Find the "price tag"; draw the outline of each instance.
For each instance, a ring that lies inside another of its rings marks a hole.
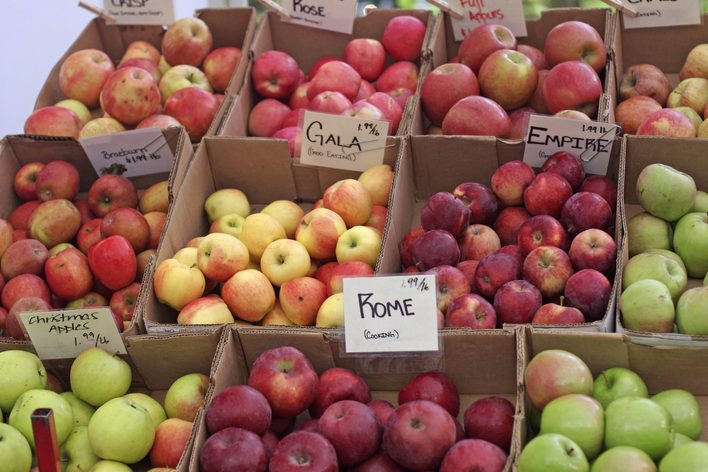
[[[529,126],[526,141],[523,160],[533,167],[541,167],[548,157],[559,151],[565,151],[579,157],[583,161],[585,172],[593,174],[606,175],[614,140],[618,130],[618,125],[612,124],[538,115],[532,114],[529,119]]]
[[[628,29],[641,28],[662,27],[682,25],[690,25],[701,24],[701,0],[628,0],[628,3],[638,12],[634,18],[627,15],[623,15],[624,27]]]
[[[450,6],[464,15],[462,19],[451,18],[455,41],[461,41],[469,32],[478,27],[487,24],[502,24],[511,30],[516,37],[527,37],[527,31],[522,2],[521,0],[447,0]]]
[[[337,115],[307,111],[304,115],[303,131],[300,158],[300,162],[304,164],[363,172],[368,169],[383,162],[389,125],[387,121],[361,119]]]
[[[87,155],[96,172],[100,175],[107,173],[117,173],[127,177],[131,177],[161,173],[170,171],[174,160],[174,156],[161,130],[157,128],[146,128],[83,139],[79,141]]]
[[[414,276],[391,276],[343,278],[345,329],[345,345],[347,353],[375,353],[388,352],[435,351],[439,350],[438,339],[436,293],[435,275],[416,275]]]
[[[173,0],[103,0],[104,7],[107,12],[115,18],[115,24],[124,25],[168,25],[174,23],[175,19]]]
[[[106,307],[89,308],[51,311],[47,312],[28,312],[18,314],[28,336],[41,359],[63,359],[74,358],[83,351],[92,347],[99,347],[111,353],[126,354],[126,350],[117,328],[110,308]]]
[[[357,0],[284,0],[282,6],[289,16],[289,22],[317,28],[339,32],[347,34],[352,34],[354,21],[357,15]]]

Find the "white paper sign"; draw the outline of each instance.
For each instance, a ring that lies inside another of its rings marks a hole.
[[[618,125],[591,121],[578,120],[531,114],[529,118],[529,126],[525,142],[524,161],[533,167],[541,167],[546,160],[556,152],[565,151],[582,159],[586,173],[606,175],[614,140],[618,130]]]
[[[626,4],[634,8],[638,13],[636,17],[631,17],[625,14],[623,15],[624,27],[628,29],[639,28],[661,27],[683,25],[693,25],[701,23],[701,0],[626,0]]]
[[[88,348],[98,347],[110,353],[127,354],[126,350],[117,328],[110,308],[106,307],[78,309],[20,313],[20,319],[28,336],[41,359],[66,359],[73,358]]]
[[[527,31],[522,2],[521,0],[448,0],[449,5],[463,13],[464,19],[451,18],[455,41],[461,41],[473,29],[486,24],[502,24],[511,30],[516,37],[527,37]]]
[[[116,24],[125,25],[167,25],[172,24],[175,20],[173,0],[103,0],[104,9],[116,19]]]
[[[343,283],[345,327],[344,325],[346,353],[434,351],[439,350],[438,339],[436,293],[436,281],[434,275],[415,275],[413,276],[391,276],[344,278]]]
[[[131,177],[161,173],[170,171],[174,160],[174,156],[161,130],[157,128],[145,128],[89,138],[79,140],[97,174],[102,175],[107,172],[120,173],[125,177]]]
[[[371,167],[382,163],[384,158],[389,123],[385,121],[360,119],[351,117],[306,111],[304,117],[300,159],[301,163],[311,165],[363,172]]]
[[[352,34],[354,21],[357,15],[357,0],[284,0],[282,4],[284,9],[290,17],[290,22],[316,28],[340,32],[347,34]]]

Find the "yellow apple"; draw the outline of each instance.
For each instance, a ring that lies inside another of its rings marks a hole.
[[[369,218],[373,204],[371,196],[363,184],[357,180],[351,179],[346,179],[336,182],[326,189],[323,195],[323,201],[324,207],[329,209],[340,215],[344,221],[347,227],[351,227],[365,224]]]
[[[213,233],[208,235],[202,240],[197,249],[198,253],[197,258],[197,268],[208,278],[220,282],[225,282],[235,273],[245,269],[250,259],[248,250],[245,244],[234,236],[223,233]]]
[[[262,213],[255,213],[246,217],[243,224],[241,234],[239,238],[247,247],[253,262],[259,263],[262,255],[266,247],[273,241],[286,238],[286,234],[284,228],[276,219],[269,215]]]
[[[199,325],[233,323],[234,319],[226,303],[219,297],[211,294],[210,296],[202,297],[195,299],[182,308],[177,318],[177,323],[181,325],[190,325],[201,324]]]
[[[263,326],[295,326],[295,324],[289,320],[278,301],[276,302],[272,310],[271,310],[261,319],[260,324]]]
[[[303,244],[313,259],[324,260],[335,258],[335,251],[338,239],[346,230],[346,225],[344,221],[338,214],[331,210],[324,208],[319,208],[311,211],[303,216],[296,231],[296,240]]]
[[[292,201],[286,200],[275,200],[261,210],[261,212],[270,215],[280,222],[286,232],[288,238],[294,238],[295,232],[300,221],[304,215],[304,211],[299,205]]]
[[[169,205],[169,194],[168,181],[164,180],[156,183],[147,188],[141,195],[139,201],[139,209],[144,214],[153,211],[159,211],[167,213]]]
[[[393,181],[394,174],[390,165],[386,164],[382,164],[370,168],[362,173],[359,177],[358,180],[365,188],[369,193],[373,204],[387,207]]]
[[[204,208],[207,214],[210,223],[222,216],[232,213],[236,213],[245,218],[250,214],[250,204],[245,194],[240,190],[232,188],[228,188],[215,191],[205,200]]]
[[[260,260],[260,269],[273,285],[279,286],[288,281],[296,278],[305,276],[309,271],[311,267],[311,260],[306,248],[300,242],[290,239],[280,239],[270,243],[265,249]]]
[[[125,131],[125,128],[121,122],[111,117],[101,117],[90,120],[82,127],[79,133],[79,139],[82,139],[111,134]]]
[[[279,294],[279,301],[282,308],[288,319],[296,325],[307,326],[314,325],[317,317],[318,310],[327,297],[327,291],[323,282],[311,277],[299,277],[283,284],[280,289]]]
[[[224,233],[236,237],[240,236],[245,218],[236,213],[231,213],[220,217],[213,221],[209,229],[209,233]]]
[[[162,260],[155,270],[153,284],[155,294],[160,302],[166,304],[176,310],[180,310],[191,301],[203,295],[205,287],[205,279],[203,274],[198,268],[188,266],[173,258]]]
[[[317,313],[316,322],[317,327],[344,327],[344,300],[343,293],[338,293],[332,295],[325,300],[320,307]]]
[[[88,107],[80,101],[75,99],[66,99],[58,102],[54,105],[56,106],[68,109],[74,112],[79,118],[83,126],[91,120],[92,116],[90,111]]]
[[[356,261],[364,261],[374,268],[381,248],[381,236],[377,230],[367,226],[354,226],[346,231],[339,239],[337,243],[336,250],[337,262],[342,263]]]
[[[222,286],[221,295],[234,316],[246,321],[253,322],[258,322],[274,307],[276,298],[272,284],[264,274],[256,270],[251,269],[247,269],[236,273]]]

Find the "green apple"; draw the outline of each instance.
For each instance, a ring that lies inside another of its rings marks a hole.
[[[624,446],[619,446],[606,450],[593,462],[590,472],[656,472],[657,468],[652,459],[643,451],[634,447]]]
[[[10,425],[6,424],[0,422],[0,461],[2,472],[27,472],[32,466],[32,451],[26,438],[16,429]]]
[[[708,285],[702,285],[685,291],[681,296],[676,306],[676,324],[680,333],[695,335],[708,335]]]
[[[669,258],[675,261],[682,269],[684,273],[688,276],[685,265],[683,261],[679,255],[674,252],[670,250],[662,249],[651,249],[644,252],[651,254],[659,254]]]
[[[705,472],[708,461],[708,443],[696,441],[677,448],[668,453],[661,461],[659,467],[659,472]]]
[[[90,348],[78,355],[72,364],[70,372],[70,381],[72,392],[80,399],[92,405],[97,407],[114,398],[120,397],[128,392],[132,379],[131,367],[126,362],[116,355],[112,355],[99,348]]]
[[[74,418],[74,426],[87,426],[91,417],[95,411],[94,407],[76,397],[72,392],[62,392],[60,395],[70,404]]]
[[[675,432],[674,435],[674,441],[672,445],[672,450],[685,444],[687,444],[693,442],[693,439],[692,439],[685,435],[680,433]]]
[[[18,398],[9,416],[9,424],[14,427],[23,434],[32,447],[34,447],[34,439],[31,421],[31,416],[34,411],[39,408],[51,408],[53,411],[54,420],[58,444],[62,444],[68,437],[74,425],[74,421],[71,406],[65,399],[58,394],[52,391],[39,389],[33,389],[25,392]]]
[[[695,199],[693,207],[690,210],[690,212],[708,212],[708,192],[698,190]]]
[[[673,421],[673,428],[675,432],[683,434],[694,440],[698,440],[702,431],[702,423],[699,405],[694,395],[685,390],[677,389],[671,389],[656,394],[651,399],[664,407],[671,414]]]
[[[122,463],[114,461],[108,460],[104,460],[96,463],[88,472],[132,472],[132,469],[128,466]]]
[[[613,401],[619,398],[632,396],[646,398],[648,397],[648,390],[644,381],[638,374],[628,369],[620,367],[614,367],[606,370],[599,374],[595,380],[593,386],[592,396],[605,408]]]
[[[99,459],[94,453],[90,445],[87,426],[76,426],[71,432],[69,436],[62,446],[62,451],[68,462],[64,472],[81,472],[89,470]]]
[[[94,453],[102,459],[113,460],[129,464],[137,463],[148,454],[154,441],[155,431],[149,412],[144,408],[131,400],[120,397],[110,400],[98,408],[90,420],[88,427],[89,440]]]
[[[155,428],[162,422],[167,419],[164,409],[160,403],[151,397],[143,393],[128,393],[122,397],[133,401],[144,407],[150,415]]]
[[[689,211],[695,201],[696,187],[695,182],[691,176],[666,165],[657,163],[648,165],[641,171],[636,184],[636,193],[639,201],[646,211],[653,215],[668,221],[676,221]]]
[[[656,332],[672,333],[675,314],[675,308],[668,288],[661,282],[651,279],[645,279],[634,283],[621,293],[619,304],[619,308],[622,314],[622,323],[625,328],[633,331]]]
[[[642,212],[630,218],[627,222],[627,229],[629,256],[631,257],[651,249],[672,249],[672,243],[673,231],[671,225],[663,219],[654,216],[646,212]]]
[[[34,354],[29,352],[17,350],[9,350],[0,353],[0,410],[5,413],[9,413],[17,399],[21,394],[28,390],[35,389],[44,389],[47,384],[47,376],[46,371],[40,359]]]
[[[685,264],[689,276],[696,278],[704,278],[708,273],[708,213],[704,212],[696,212],[692,213],[688,213],[679,220],[675,228],[673,241],[675,252],[681,257]]]
[[[622,288],[625,289],[637,281],[647,279],[653,279],[663,283],[670,291],[673,302],[676,302],[687,286],[687,277],[681,266],[677,264],[674,260],[660,254],[642,253],[631,258],[624,267],[622,277]]]
[[[672,418],[670,414],[664,407],[650,399],[634,397],[627,397],[614,400],[605,410],[605,445],[607,449],[618,446],[631,446],[641,449],[657,462],[670,450],[673,443]]]
[[[548,403],[542,411],[540,434],[556,433],[567,437],[575,442],[582,449],[585,456],[588,460],[592,460],[598,456],[602,450],[604,430],[604,413],[602,405],[592,397],[580,394],[570,394],[555,399]]]
[[[589,464],[581,448],[569,438],[559,434],[552,433],[539,436],[530,441],[522,450],[517,463],[518,472],[589,472]]]
[[[205,396],[209,383],[208,377],[202,374],[192,373],[178,378],[168,389],[164,402],[164,407],[168,418],[178,418],[188,421],[193,422],[198,410],[204,404]]]

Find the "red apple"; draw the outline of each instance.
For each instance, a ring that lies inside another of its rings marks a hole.
[[[273,416],[271,421],[271,425],[269,431],[273,432],[277,437],[282,438],[287,435],[291,433],[295,424],[295,417],[283,417]]]
[[[154,442],[149,454],[151,466],[155,467],[176,468],[187,446],[188,441],[192,433],[193,423],[177,418],[169,418],[159,424],[155,429]]]
[[[258,137],[270,137],[277,131],[282,128],[284,119],[290,114],[291,110],[288,106],[276,99],[268,98],[257,103],[252,109],[248,119],[248,131],[250,135]]]
[[[622,128],[623,134],[636,134],[639,125],[650,115],[663,107],[655,100],[647,96],[638,95],[629,98],[620,103],[615,109],[615,120]]]
[[[323,413],[318,422],[319,431],[334,447],[337,454],[338,465],[346,467],[353,466],[367,459],[377,452],[380,445],[382,431],[374,413],[366,404],[352,400],[340,400],[330,405]]]
[[[538,71],[538,79],[536,88],[528,103],[529,106],[538,113],[543,114],[550,114],[547,106],[545,100],[543,93],[544,84],[549,72],[549,69],[542,69]]]
[[[40,242],[34,239],[24,239],[14,242],[12,242],[3,253],[0,262],[0,270],[4,279],[9,280],[21,274],[32,274],[42,276],[44,272],[44,266],[45,262],[49,256],[47,248]]]
[[[479,95],[480,90],[478,81],[474,73],[468,66],[458,63],[447,63],[436,68],[428,74],[423,82],[421,93],[421,101],[424,111],[432,123],[440,126],[445,116],[451,107],[461,99],[471,95]]]
[[[309,82],[304,82],[306,83],[299,84],[292,93],[288,101],[288,106],[293,110],[301,109],[305,109],[309,107],[309,101],[307,93],[309,86]]]
[[[531,106],[524,106],[524,107],[518,108],[508,113],[511,124],[510,130],[507,136],[507,139],[519,140],[523,140],[526,138],[528,131],[528,127],[530,115],[537,113]]]
[[[455,418],[459,412],[460,405],[458,389],[452,379],[446,373],[435,371],[430,371],[421,374],[412,379],[401,388],[398,395],[398,402],[399,406],[412,401],[421,400],[427,400],[438,404]]]
[[[554,303],[546,303],[539,308],[534,315],[531,324],[550,325],[555,325],[572,324],[585,323],[586,320],[581,311],[574,307],[564,306]]]
[[[342,93],[334,91],[324,91],[312,97],[309,104],[309,108],[310,110],[324,113],[341,114],[352,106],[351,101],[345,96]]]
[[[521,278],[521,268],[515,258],[509,255],[498,252],[487,256],[480,261],[475,274],[475,286],[480,294],[491,299],[499,288],[507,282]]]
[[[572,194],[572,188],[566,179],[558,174],[550,172],[542,172],[536,176],[529,186],[524,190],[523,195],[524,205],[531,215],[548,215],[558,218],[564,204]]]
[[[472,439],[480,439],[491,443],[506,451],[509,450],[511,443],[515,412],[514,406],[508,399],[492,396],[483,398],[474,402],[465,410],[464,417],[464,424],[466,436]]]
[[[616,260],[617,245],[613,238],[607,233],[599,229],[587,229],[576,236],[571,243],[568,254],[575,270],[587,269],[594,269],[600,272],[606,273],[614,269]]]
[[[627,68],[619,85],[619,93],[621,100],[625,101],[637,96],[644,96],[654,99],[662,108],[666,103],[667,99],[672,90],[670,82],[668,78],[661,69],[652,64],[634,64]]]
[[[518,232],[523,223],[527,221],[532,216],[522,207],[515,207],[507,207],[501,210],[493,225],[494,230],[497,234],[502,245],[516,244],[518,241]]]
[[[355,372],[344,368],[335,367],[326,370],[319,376],[319,386],[316,398],[309,408],[309,411],[312,418],[319,418],[330,405],[342,400],[352,400],[366,404],[371,400],[368,386],[364,380]]]
[[[164,108],[164,112],[178,120],[185,129],[193,142],[198,142],[206,133],[215,117],[219,107],[219,101],[213,93],[194,87],[186,87],[171,94],[165,103]]]
[[[75,198],[72,202],[77,209],[81,215],[81,225],[85,224],[91,220],[95,218],[95,216],[90,209],[87,198]]]
[[[283,128],[274,133],[272,137],[274,139],[286,139],[288,143],[289,152],[291,157],[299,157],[300,153],[302,134],[302,128],[296,126],[290,127]]]
[[[391,459],[384,451],[381,451],[370,458],[353,468],[350,472],[405,472],[405,470],[398,464]]]
[[[613,212],[609,205],[600,195],[590,192],[579,192],[570,196],[563,206],[560,220],[567,230],[569,235],[573,237],[579,233],[588,229],[595,228],[605,231],[610,227],[613,222]]]
[[[59,73],[59,87],[66,97],[80,101],[88,107],[96,107],[99,103],[99,95],[105,82],[115,69],[112,59],[104,52],[97,49],[83,49],[70,54],[62,63]]]
[[[61,299],[68,301],[78,299],[90,292],[93,286],[93,276],[86,256],[80,250],[73,248],[67,248],[59,253],[50,257],[45,264],[45,277],[52,293]]]
[[[204,59],[203,64],[204,72],[213,88],[217,92],[224,92],[228,85],[239,61],[241,57],[241,49],[237,47],[220,47],[212,50]]]
[[[498,252],[502,254],[506,254],[514,258],[519,265],[522,266],[525,256],[520,247],[516,244],[510,244],[512,245],[507,245],[500,248]]]
[[[20,313],[31,312],[43,312],[50,311],[54,308],[45,300],[38,297],[29,296],[21,298],[15,302],[10,310],[9,310],[5,324],[5,330],[4,335],[17,340],[26,340],[26,339],[19,316]]]
[[[111,174],[105,174],[95,180],[89,189],[88,194],[88,200],[90,208],[96,217],[102,218],[111,211],[118,208],[135,208],[138,203],[138,196],[135,187],[131,181],[126,178],[119,175]]]
[[[573,273],[572,265],[568,256],[563,250],[554,246],[542,246],[534,249],[527,255],[523,265],[523,273],[524,279],[536,286],[544,297],[549,298],[562,294],[567,281]]]
[[[134,282],[124,288],[116,291],[115,290],[110,299],[110,306],[112,311],[121,317],[123,321],[130,322],[133,318],[140,292],[140,283]]]
[[[359,101],[351,106],[350,108],[341,113],[342,116],[346,116],[369,120],[376,120],[385,121],[385,117],[379,108],[374,105],[365,101]]]
[[[424,271],[440,265],[456,265],[460,260],[460,250],[457,241],[449,232],[442,230],[431,230],[424,233],[416,241],[413,246],[411,254],[415,266],[420,270]]]
[[[308,72],[307,77],[311,80],[317,73],[321,66],[329,62],[336,61],[341,61],[342,59],[338,57],[328,56],[324,56],[316,61],[311,67]]]
[[[75,197],[79,190],[79,172],[73,164],[60,160],[54,160],[45,165],[36,177],[35,187],[37,198],[41,201],[46,201],[52,199],[64,198],[70,200]]]
[[[137,210],[133,208],[118,208],[106,214],[101,223],[100,229],[102,238],[105,239],[116,234],[122,236],[129,241],[133,249],[136,254],[148,248],[150,240],[150,227],[144,216]]]
[[[374,39],[362,38],[357,38],[352,40],[345,46],[343,58],[345,62],[352,66],[358,72],[362,79],[369,81],[375,81],[384,69],[386,56],[386,52],[382,44],[378,41]]]
[[[339,471],[336,451],[330,442],[320,434],[307,431],[298,431],[287,436],[279,442],[268,465],[269,472],[295,472],[299,471],[326,472],[335,472]]]
[[[603,176],[597,176],[593,175],[585,178],[579,190],[583,192],[593,192],[598,194],[605,199],[613,210],[616,208],[617,198],[617,184],[610,178]]]
[[[288,98],[297,86],[299,82],[299,68],[297,63],[292,57],[285,53],[280,51],[271,50],[263,53],[256,58],[253,64],[251,75],[255,90],[262,96],[268,98]]]
[[[497,321],[496,314],[492,305],[480,295],[470,293],[459,296],[449,305],[445,315],[445,327],[464,327],[472,329],[492,329],[496,327]]]
[[[39,174],[46,164],[39,162],[30,162],[19,168],[13,179],[13,187],[17,195],[21,200],[26,202],[32,200],[37,199],[36,186],[36,182]]]
[[[136,125],[145,118],[157,112],[160,106],[161,98],[157,83],[147,71],[137,67],[127,67],[118,69],[108,77],[101,92],[101,104],[105,112],[125,125]]]
[[[547,33],[544,44],[544,54],[550,67],[566,61],[582,61],[590,66],[599,73],[605,67],[607,55],[603,39],[594,27],[581,21],[567,21],[557,25]]]
[[[525,189],[534,180],[535,174],[532,168],[524,162],[519,160],[513,160],[502,165],[492,174],[491,181],[491,188],[504,206],[517,206],[523,204],[523,194]]]
[[[238,385],[227,388],[214,396],[206,410],[205,419],[208,431],[213,434],[226,428],[232,427],[243,428],[261,436],[265,434],[269,429],[272,417],[271,408],[266,398],[257,390],[247,385]]]
[[[413,90],[406,88],[398,88],[385,92],[395,100],[400,105],[402,109],[405,109],[408,99],[414,94]]]
[[[476,289],[474,281],[475,272],[478,265],[480,261],[472,260],[466,260],[459,262],[456,266],[465,276],[470,284],[470,293],[476,293]]]
[[[418,81],[418,67],[414,63],[407,61],[400,61],[392,64],[383,71],[377,80],[375,86],[377,91],[387,93],[392,93],[402,89],[406,89],[415,93]]]
[[[377,107],[382,113],[385,120],[389,122],[389,135],[395,135],[403,115],[403,108],[394,98],[387,94],[374,91],[371,95],[366,98],[365,101]]]
[[[586,319],[592,321],[602,319],[606,311],[612,287],[608,279],[601,273],[593,269],[582,269],[570,277],[567,281],[564,292],[565,299],[570,306],[577,308],[582,312]]]
[[[463,273],[458,269],[452,266],[446,265],[442,265],[429,269],[426,274],[435,275],[437,292],[436,295],[437,307],[441,312],[445,312],[450,303],[459,296],[470,292],[470,286],[469,282]]]
[[[541,172],[552,172],[558,174],[566,179],[574,192],[577,192],[585,177],[585,173],[582,161],[576,156],[568,152],[560,151],[551,155],[544,163],[541,168]]]
[[[357,101],[363,100],[369,97],[376,92],[376,89],[372,83],[368,81],[362,79],[360,87],[356,97],[351,101],[354,103],[359,102]],[[404,106],[399,103],[399,106],[403,107]]]
[[[490,54],[483,62],[478,73],[480,88],[483,94],[496,102],[506,110],[513,110],[526,104],[533,94],[536,88],[538,79],[538,71],[530,59],[522,53],[512,49],[501,49]]]
[[[330,296],[335,293],[341,293],[343,290],[343,279],[347,277],[361,277],[374,275],[374,270],[367,262],[361,261],[349,261],[337,265],[332,268],[326,287],[327,296]]]
[[[222,430],[206,439],[199,453],[199,467],[202,472],[233,471],[242,471],[265,472],[268,467],[265,448],[260,437],[254,433],[245,429],[231,427]]]
[[[530,59],[539,71],[542,70],[548,69],[548,67],[544,52],[537,48],[529,45],[523,44],[517,44],[516,50],[522,53]]]
[[[543,95],[545,104],[550,112],[554,114],[563,110],[579,110],[591,117],[595,117],[598,107],[598,100],[602,92],[602,83],[596,71],[586,63],[579,61],[566,61],[555,65],[549,72],[545,79],[543,87]]]
[[[511,123],[506,111],[498,104],[492,100],[482,96],[469,96],[460,100],[451,107],[443,120],[442,127],[444,135],[463,135],[486,136],[505,137],[510,131]]]
[[[524,280],[513,280],[501,286],[496,292],[494,296],[494,308],[498,318],[501,323],[517,324],[523,324],[531,322],[535,312],[542,304],[542,296],[540,291],[532,284]]]
[[[465,182],[457,186],[453,191],[453,195],[464,202],[468,207],[470,211],[470,224],[478,223],[485,225],[489,225],[493,223],[497,217],[499,210],[499,201],[493,192],[490,188],[482,184],[474,182]]]
[[[518,244],[523,254],[526,255],[534,249],[541,246],[555,246],[564,249],[567,247],[567,235],[564,227],[558,220],[548,215],[537,215],[524,222],[519,229],[518,236]]]
[[[29,227],[29,222],[31,215],[38,206],[43,203],[38,200],[30,200],[20,205],[12,211],[7,221],[8,221],[14,230],[27,230]]]
[[[462,260],[480,260],[488,255],[498,251],[501,247],[500,239],[494,230],[487,226],[480,224],[474,224],[467,227],[459,239]]]
[[[424,234],[425,230],[422,227],[418,226],[413,228],[406,233],[398,244],[401,265],[405,267],[413,266],[415,263],[413,259],[412,252],[413,248],[420,237]]]
[[[307,108],[293,108],[283,119],[281,126],[281,130],[285,128],[301,126],[304,121],[304,115]]]
[[[470,211],[467,205],[461,200],[455,197],[452,193],[446,192],[438,192],[428,198],[422,209],[420,218],[423,229],[427,231],[435,229],[445,230],[457,238],[462,235],[469,223],[470,215]]]
[[[95,218],[81,226],[76,236],[77,247],[86,255],[88,255],[89,248],[96,242],[102,239],[100,228],[103,220],[102,218]]]
[[[383,32],[381,41],[387,52],[395,59],[401,61],[411,61],[417,59],[420,55],[426,32],[426,26],[424,22],[417,18],[409,15],[401,15],[391,18],[388,22]]]
[[[36,110],[25,120],[23,129],[25,134],[64,137],[79,138],[79,133],[82,127],[82,123],[77,115],[72,111],[63,107],[53,106],[46,106]]]
[[[517,49],[517,42],[513,33],[506,26],[495,24],[487,24],[477,27],[468,33],[460,45],[458,53],[460,62],[468,66],[475,72],[477,72],[486,58],[495,51],[503,49]]]
[[[389,402],[385,400],[378,399],[369,401],[366,405],[373,411],[376,416],[377,420],[383,429],[387,423],[388,419],[395,409],[393,405]]]
[[[455,444],[448,452],[444,458],[440,468],[440,472],[451,472],[467,470],[494,471],[502,471],[506,467],[507,455],[501,448],[487,441],[475,439],[466,439]]]
[[[8,310],[11,310],[14,304],[20,299],[26,297],[35,297],[43,299],[49,305],[51,300],[50,290],[43,279],[33,274],[22,274],[11,279],[6,282],[3,288],[1,296],[2,305]]]
[[[696,128],[689,118],[681,112],[671,108],[665,108],[648,115],[640,124],[635,134],[639,135],[677,137],[696,137]]]
[[[361,77],[357,71],[351,66],[345,62],[341,61],[331,61],[322,65],[311,80],[308,89],[308,97],[311,101],[317,95],[323,92],[339,92],[350,100],[356,97],[361,83]]]
[[[135,253],[129,241],[125,238],[118,235],[114,235],[97,242],[90,247],[88,257],[89,265],[94,275],[99,282],[111,290],[115,291],[125,287],[135,280],[137,269],[137,262]]]
[[[140,122],[136,125],[136,129],[151,128],[155,128],[166,129],[172,127],[177,127],[182,126],[179,121],[172,117],[168,115],[162,114],[154,114],[147,117]]]

